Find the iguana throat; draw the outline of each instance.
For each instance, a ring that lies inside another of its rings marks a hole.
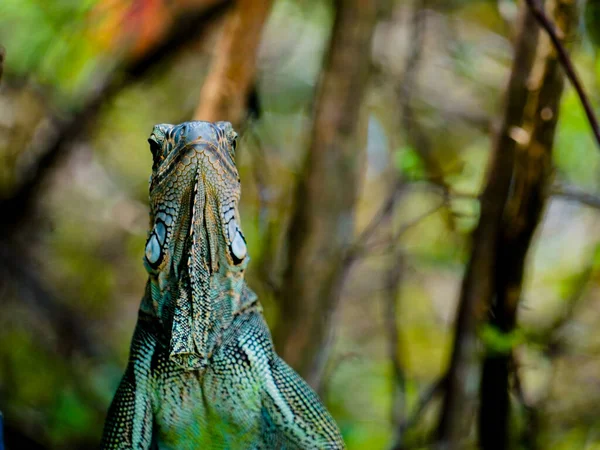
[[[145,249],[145,264],[150,276],[149,281],[151,304],[146,306],[161,322],[170,336],[169,350],[171,359],[182,367],[191,370],[205,367],[222,332],[230,323],[239,305],[244,283],[244,270],[248,262],[246,244],[240,226],[238,203],[240,195],[240,182],[234,159],[237,135],[228,122],[213,123],[196,121],[175,126],[166,124],[156,125],[148,141],[154,160],[153,171],[150,182],[151,227]]]

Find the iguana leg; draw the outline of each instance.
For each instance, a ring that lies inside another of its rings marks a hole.
[[[152,408],[150,394],[151,375],[150,364],[155,346],[155,342],[152,336],[141,328],[138,322],[132,342],[128,366],[109,409],[102,437],[101,449],[105,450],[114,449],[152,449]]]
[[[283,436],[283,441],[294,445],[286,445],[286,448],[312,449],[341,449],[345,448],[337,426],[331,416],[327,411],[316,394],[300,376],[294,371],[275,353],[273,358],[269,362],[269,373],[263,389],[263,398],[264,418],[271,422],[277,433]]]

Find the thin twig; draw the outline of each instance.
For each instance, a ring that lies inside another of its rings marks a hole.
[[[511,364],[511,371],[513,382],[513,389],[516,396],[524,411],[524,415],[525,425],[521,434],[521,443],[525,449],[536,449],[536,439],[538,435],[538,411],[526,397],[519,372],[519,365],[515,354],[513,352]]]
[[[595,209],[600,209],[600,197],[580,190],[576,188],[569,186],[559,185],[554,187],[550,190],[550,194],[555,197],[558,197],[565,200],[577,202]]]
[[[392,249],[392,254],[386,276],[383,314],[383,321],[388,342],[388,353],[394,376],[394,391],[391,414],[392,425],[396,428],[394,448],[402,444],[403,430],[400,425],[405,418],[406,376],[401,360],[402,345],[397,316],[398,308],[398,298],[400,294],[402,279],[404,274],[405,262],[403,250],[397,240],[392,240],[390,244]],[[396,208],[392,207],[392,214]],[[390,230],[391,235],[394,230]]]
[[[396,180],[391,188],[387,198],[379,210],[355,240],[346,253],[344,261],[344,265],[349,269],[353,262],[364,253],[367,248],[366,244],[372,236],[373,236],[383,223],[385,223],[390,216],[401,192],[404,186],[403,182],[400,179]]]
[[[389,217],[404,186],[403,182],[399,178],[394,184],[391,189],[388,197],[379,211],[361,233],[357,239],[357,243],[365,243],[374,235],[376,231]]]
[[[594,250],[590,253],[587,263],[577,275],[572,285],[572,290],[561,302],[564,306],[560,314],[553,319],[550,325],[541,330],[536,330],[528,334],[528,340],[534,342],[539,343],[545,346],[544,353],[550,358],[558,355],[564,344],[561,332],[567,324],[571,322],[586,298],[590,281],[597,271],[597,267],[595,263],[600,253],[600,244],[597,243]]]
[[[417,79],[422,60],[426,31],[428,11],[428,0],[413,1],[412,10],[410,37],[411,46],[406,56],[405,63],[405,72],[400,84],[397,88],[401,114],[401,125],[406,135],[407,140],[421,158],[432,181],[446,191],[450,188],[444,178],[444,174],[439,162],[435,157],[431,141],[428,136],[421,128],[414,111],[413,102],[414,93],[417,92]]]
[[[543,8],[538,0],[526,0],[526,2],[539,24],[548,34],[558,54],[558,56],[567,76],[575,89],[579,97],[589,122],[598,145],[600,147],[600,127],[589,99],[577,74],[574,66],[563,44],[555,26],[545,14]]]
[[[402,428],[405,430],[415,425],[418,421],[423,412],[430,402],[434,399],[436,395],[442,391],[446,383],[447,378],[446,374],[437,380],[426,389],[421,395],[412,415],[402,424]]]
[[[364,254],[367,250],[371,251],[381,246],[390,244],[390,242],[396,242],[404,234],[410,229],[417,225],[425,219],[433,214],[437,212],[447,204],[446,199],[435,206],[419,215],[405,224],[398,228],[390,240],[376,242],[369,246],[366,246],[366,243],[362,245],[359,249],[359,254]]]
[[[407,417],[399,426],[399,433],[402,437],[407,430],[413,427],[417,424],[426,408],[430,403],[444,388],[446,384],[447,375],[443,375],[423,391],[410,417]],[[405,448],[403,443],[399,440],[393,445],[391,450],[401,450]]]

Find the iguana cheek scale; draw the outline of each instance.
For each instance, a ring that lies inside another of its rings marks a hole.
[[[154,160],[150,186],[150,226],[144,254],[144,263],[149,276],[130,350],[128,366],[110,408],[104,429],[101,448],[108,449],[343,449],[344,444],[337,426],[314,392],[274,351],[272,341],[256,296],[246,285],[244,275],[249,259],[239,217],[240,182],[234,159],[237,135],[228,122],[209,123],[197,121],[176,125],[162,124],[155,126],[148,141]]]

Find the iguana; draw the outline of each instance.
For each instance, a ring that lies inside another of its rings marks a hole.
[[[249,259],[239,217],[240,180],[234,160],[237,136],[230,123],[192,121],[178,125],[156,124],[148,140],[154,161],[150,183],[150,229],[145,249],[144,264],[149,275],[131,345],[128,365],[108,412],[101,447],[106,449],[343,449],[344,444],[338,427],[313,390],[276,353],[256,295],[246,285],[244,275]]]

